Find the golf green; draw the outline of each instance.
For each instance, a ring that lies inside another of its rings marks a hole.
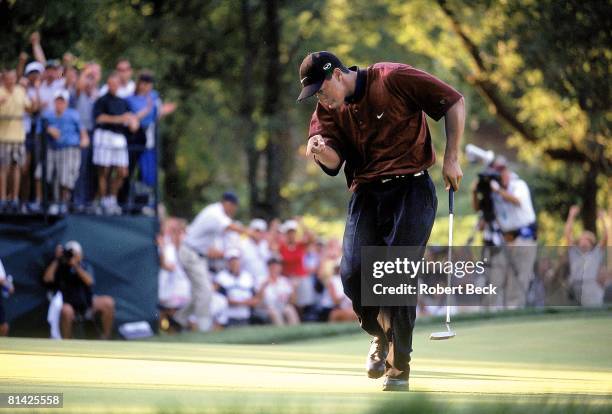
[[[12,338],[0,338],[0,392],[64,392],[64,407],[61,412],[105,412],[128,413],[134,412],[315,413],[406,412],[411,408],[416,412],[497,412],[503,405],[506,412],[612,412],[612,320],[610,312],[591,315],[548,315],[465,321],[454,324],[458,337],[447,341],[428,341],[431,325],[418,327],[415,331],[410,393],[384,393],[380,391],[382,380],[367,380],[363,368],[369,340],[365,333],[279,345],[237,345],[158,342],[58,341]]]

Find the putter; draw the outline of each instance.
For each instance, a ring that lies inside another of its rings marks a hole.
[[[444,340],[453,338],[456,335],[454,331],[451,330],[450,325],[450,309],[449,300],[447,294],[446,301],[446,331],[442,331],[431,333],[429,339],[432,340]],[[454,196],[454,190],[451,185],[449,192],[449,236],[448,257],[448,261],[451,262],[451,254],[452,250],[453,238]],[[447,278],[447,286],[450,286],[451,282],[451,275],[452,274],[448,273]]]

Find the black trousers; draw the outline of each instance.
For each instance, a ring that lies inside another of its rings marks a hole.
[[[348,213],[343,242],[343,256],[341,264],[341,275],[345,292],[352,302],[362,328],[371,335],[387,339],[390,345],[386,365],[386,375],[393,378],[408,379],[412,348],[412,337],[416,315],[416,306],[391,306],[385,307],[361,305],[361,248],[365,246],[425,246],[429,238],[437,210],[437,199],[434,185],[427,173],[421,176],[395,179],[384,183],[379,182],[360,186],[352,196],[348,209]]]

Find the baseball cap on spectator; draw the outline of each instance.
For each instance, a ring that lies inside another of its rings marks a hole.
[[[32,62],[30,62],[25,68],[25,72],[24,72],[26,76],[30,74],[30,73],[37,72],[41,73],[44,71],[45,67],[40,62],[36,61]]]
[[[283,263],[282,259],[278,256],[275,255],[275,256],[270,257],[267,262],[268,265],[275,264],[281,264]]]
[[[495,160],[491,163],[492,168],[496,170],[501,172],[502,171],[508,167],[508,163],[506,158],[504,156],[500,155],[495,158]]]
[[[264,219],[255,218],[257,219],[254,219],[250,222],[249,227],[250,229],[259,231],[264,232],[267,230],[267,225]]]
[[[239,258],[241,257],[241,255],[240,250],[239,250],[235,248],[232,248],[228,250],[225,255],[225,259],[228,260]]]
[[[70,95],[68,91],[64,89],[58,89],[54,94],[54,99],[58,99],[60,98],[68,102],[69,100]]]
[[[237,205],[239,204],[239,200],[237,195],[233,192],[229,191],[228,192],[224,192],[222,196],[222,201],[227,201]]]
[[[74,240],[70,240],[72,241],[68,241],[65,245],[65,249],[67,250],[71,250],[76,253],[80,255],[82,255],[82,248],[79,242],[78,242]]]
[[[330,77],[336,67],[345,71],[347,70],[340,60],[332,53],[325,51],[321,51],[312,53],[305,57],[300,66],[299,75],[302,86],[302,90],[297,100],[299,102],[317,93],[325,80]]]
[[[297,221],[293,220],[287,220],[282,226],[282,232],[285,233],[289,231],[297,231],[298,227],[298,225]]]
[[[138,81],[146,82],[148,83],[152,83],[154,82],[154,78],[152,73],[147,71],[143,71],[139,74],[138,79]]]
[[[59,68],[61,65],[59,60],[55,59],[50,59],[46,61],[45,69],[46,68],[51,68],[49,67],[55,68]]]

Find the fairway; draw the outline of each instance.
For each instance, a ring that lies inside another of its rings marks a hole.
[[[363,372],[364,358],[368,348],[368,336],[361,334],[278,345],[237,345],[141,342],[71,341],[55,342],[47,340],[9,338],[0,340],[0,392],[64,392],[64,409],[49,412],[291,412],[336,413],[372,412],[389,400],[398,408],[425,401],[441,405],[446,413],[474,406],[485,409],[504,402],[523,409],[516,412],[541,412],[537,404],[572,403],[612,411],[612,329],[610,313],[596,315],[551,315],[461,322],[454,325],[458,336],[450,341],[428,341],[431,326],[417,327],[415,334],[410,393],[401,395],[381,393],[382,380],[368,380]]]

